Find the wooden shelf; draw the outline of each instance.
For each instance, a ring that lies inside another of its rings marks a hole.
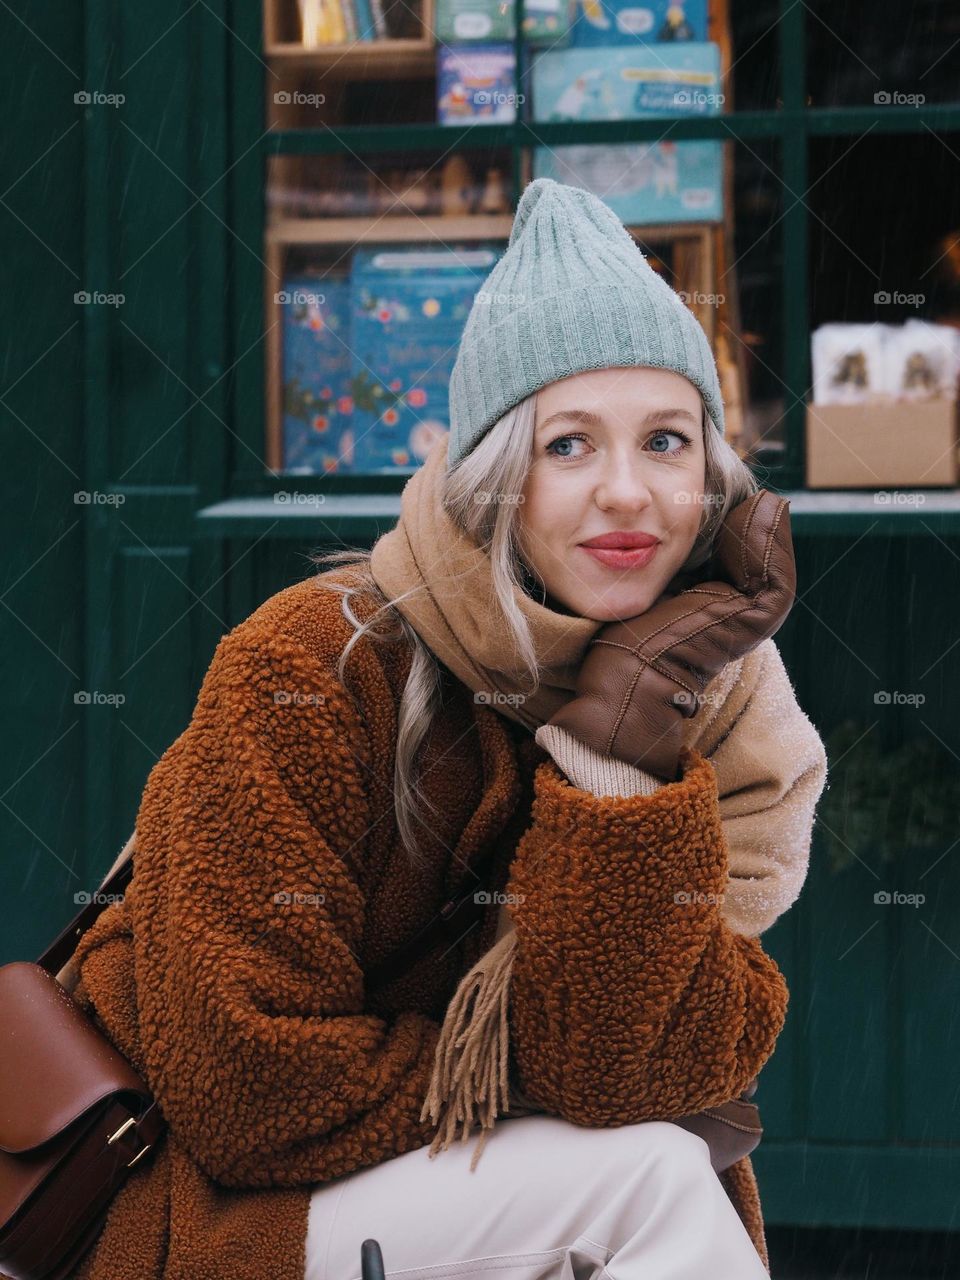
[[[323,72],[337,72],[355,79],[418,76],[436,72],[436,43],[431,39],[398,39],[355,42],[309,49],[297,44],[275,44],[264,47],[266,57],[276,69],[293,71],[312,70]]]
[[[331,245],[369,242],[386,243],[430,242],[431,231],[444,240],[508,239],[514,215],[417,216],[384,214],[376,216],[290,219],[280,220],[268,227],[266,233],[267,243],[273,245]]]
[[[371,240],[386,242],[405,242],[427,240],[434,229],[448,239],[476,240],[509,238],[514,214],[453,216],[433,215],[418,216],[383,214],[351,217],[286,218],[278,220],[267,227],[266,236],[268,243],[282,245],[331,245]],[[635,238],[654,243],[667,243],[679,240],[700,241],[708,224],[651,224],[629,226],[628,230]]]
[[[340,77],[353,79],[417,77],[436,73],[437,42],[434,37],[434,0],[419,0],[419,34],[364,41],[355,40],[312,48],[306,47],[295,38],[301,33],[294,0],[265,0],[263,8],[263,48],[265,57],[275,72],[304,72],[335,73]]]

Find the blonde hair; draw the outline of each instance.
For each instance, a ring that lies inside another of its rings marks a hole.
[[[531,693],[540,684],[536,656],[527,623],[515,600],[515,591],[529,592],[532,584],[544,587],[521,559],[517,500],[525,483],[533,448],[536,392],[516,405],[495,423],[470,453],[445,474],[441,501],[446,512],[490,556],[494,588],[509,629],[508,639],[522,658],[531,679]],[[338,678],[345,683],[345,660],[362,637],[389,643],[405,637],[413,658],[399,706],[394,775],[394,801],[398,829],[410,859],[418,858],[417,823],[426,824],[425,810],[436,812],[417,775],[414,761],[440,705],[440,670],[436,658],[395,605],[422,587],[418,586],[388,601],[370,574],[370,549],[356,547],[309,556],[312,563],[321,566],[316,583],[342,595],[342,611],[355,630],[339,657]],[[727,512],[760,488],[753,473],[716,429],[704,405],[703,418],[705,465],[703,515],[694,545],[676,577],[694,572],[709,559],[715,535]],[[364,620],[358,619],[351,604],[354,597],[371,597],[378,607]],[[351,570],[340,582],[329,571],[345,567]],[[381,617],[390,624],[384,631],[376,626]]]

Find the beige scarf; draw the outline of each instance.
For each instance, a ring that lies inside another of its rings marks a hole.
[[[528,622],[539,661],[540,688],[530,696],[525,671],[503,640],[510,633],[493,589],[490,556],[465,535],[440,505],[446,468],[446,437],[436,443],[421,468],[411,476],[402,493],[400,520],[372,547],[371,570],[376,583],[390,600],[415,587],[417,591],[396,606],[439,660],[473,691],[486,694],[490,706],[535,732],[574,694],[581,658],[602,622],[551,610],[518,590],[514,599]],[[477,1123],[483,1129],[470,1166],[474,1170],[500,1110],[511,1110],[508,1074],[508,1017],[509,985],[517,938],[511,919],[502,911],[499,938],[462,979],[448,1007],[436,1051],[433,1074],[421,1115],[439,1127],[429,1155],[449,1147],[460,1128],[463,1142]]]

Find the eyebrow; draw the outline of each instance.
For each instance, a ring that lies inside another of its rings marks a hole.
[[[602,419],[598,414],[584,409],[574,408],[559,411],[546,418],[535,431],[538,436],[557,420],[565,420],[592,427],[602,426]],[[644,425],[656,425],[681,418],[696,426],[700,424],[700,420],[687,410],[678,408],[651,411],[643,420]]]

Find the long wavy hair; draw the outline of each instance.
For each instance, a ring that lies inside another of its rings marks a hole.
[[[546,598],[544,584],[520,555],[518,503],[532,459],[537,397],[534,392],[502,416],[467,455],[445,473],[441,501],[447,513],[491,558],[493,586],[509,629],[508,641],[522,657],[534,693],[540,679],[534,647],[525,618],[516,603],[515,592],[540,593],[540,603]],[[307,558],[318,567],[317,585],[342,594],[342,612],[355,630],[339,657],[338,678],[346,684],[345,665],[352,649],[364,636],[374,641],[395,642],[404,637],[413,657],[399,706],[394,778],[394,797],[397,826],[409,858],[419,858],[417,827],[428,822],[427,811],[437,812],[416,775],[416,758],[440,705],[441,679],[438,660],[395,605],[423,587],[419,585],[389,600],[371,577],[369,548],[350,547],[338,551],[313,553]],[[715,427],[704,404],[705,494],[699,531],[690,552],[673,581],[696,580],[696,572],[709,560],[717,530],[728,512],[760,488],[756,477]],[[360,597],[374,602],[378,607],[363,620],[356,616],[352,600]],[[486,501],[476,501],[479,493],[490,495]],[[330,571],[345,568],[351,572],[339,575]]]

